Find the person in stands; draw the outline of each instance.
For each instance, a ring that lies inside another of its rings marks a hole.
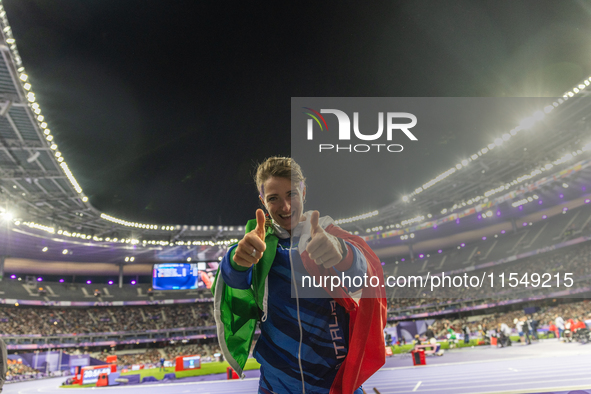
[[[555,338],[559,338],[559,333],[558,329],[554,323],[554,321],[550,320],[548,323],[549,328],[548,329],[548,338],[551,332],[553,334]]]
[[[558,339],[560,340],[565,329],[565,323],[562,317],[558,315],[556,315],[555,320],[555,324],[557,328],[558,332]]]

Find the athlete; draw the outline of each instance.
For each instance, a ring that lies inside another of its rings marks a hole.
[[[380,262],[364,241],[336,226],[329,217],[321,217],[317,211],[303,213],[306,193],[305,179],[298,164],[291,158],[272,157],[259,165],[255,178],[260,200],[270,216],[267,220],[261,208],[256,213],[256,220],[249,221],[244,238],[229,250],[222,260],[213,288],[215,299],[215,313],[220,347],[231,366],[241,375],[248,356],[256,325],[259,320],[261,333],[254,349],[254,356],[261,365],[260,374],[259,393],[308,393],[313,394],[362,393],[361,384],[385,363],[385,347],[382,335],[386,322],[386,301],[383,287],[338,287],[324,286],[311,289],[303,286],[305,276],[319,278],[346,275],[351,277],[364,275],[378,277],[383,285],[383,275]]]

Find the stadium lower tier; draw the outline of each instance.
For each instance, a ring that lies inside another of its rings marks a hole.
[[[211,326],[215,324],[213,317],[213,304],[209,303],[202,304],[131,307],[61,308],[43,307],[39,308],[29,307],[0,307],[0,332],[13,336],[24,335],[58,336],[94,333],[141,332],[152,330],[160,330],[173,329],[181,327],[196,327]]]
[[[509,259],[490,263],[477,267],[467,267],[460,271],[445,272],[444,276],[440,272],[419,273],[418,275],[397,277],[391,272],[386,272],[386,278],[390,277],[390,283],[402,284],[406,282],[404,286],[388,286],[389,311],[392,316],[414,315],[419,313],[471,307],[475,309],[484,304],[490,305],[519,300],[523,301],[547,298],[582,298],[591,292],[591,242],[585,242],[556,250],[552,248],[529,256],[513,256]]]
[[[42,378],[49,376],[72,374],[76,366],[87,366],[106,364],[112,364],[108,357],[116,356],[116,364],[119,370],[149,369],[159,367],[161,359],[165,360],[165,367],[174,366],[175,359],[180,356],[200,355],[202,362],[212,362],[220,360],[221,351],[216,339],[187,341],[155,343],[148,345],[123,345],[104,348],[87,348],[65,349],[56,351],[28,352],[9,351],[7,381],[13,381]]]
[[[555,305],[528,305],[513,311],[485,310],[478,315],[461,314],[443,319],[423,319],[389,324],[385,331],[384,341],[392,347],[393,353],[404,353],[412,350],[413,341],[427,342],[431,333],[442,349],[466,346],[490,345],[492,337],[498,337],[506,324],[507,336],[511,337],[514,343],[522,338],[524,343],[535,338],[552,338],[561,337],[566,342],[577,338],[574,334],[576,329],[585,330],[591,329],[591,301],[562,302]],[[8,379],[12,381],[43,378],[47,376],[69,374],[74,366],[99,365],[112,361],[109,356],[117,355],[116,363],[118,371],[130,371],[141,369],[159,368],[161,359],[165,360],[165,366],[172,367],[178,356],[200,355],[203,362],[220,362],[220,349],[216,338],[209,339],[140,343],[121,345],[86,347],[31,352],[9,351],[9,368]],[[255,345],[256,341],[252,343],[251,352]]]

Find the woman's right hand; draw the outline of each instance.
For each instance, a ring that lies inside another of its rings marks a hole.
[[[266,248],[265,239],[265,217],[264,213],[260,208],[256,212],[257,225],[255,229],[246,234],[238,244],[233,259],[236,264],[240,266],[249,268],[254,264],[258,263]]]

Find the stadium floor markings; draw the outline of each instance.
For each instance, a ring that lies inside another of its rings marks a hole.
[[[468,380],[473,379],[469,376],[455,376],[449,372],[436,374],[432,374],[425,369],[421,370],[416,369],[416,373],[409,373],[409,371],[405,371],[405,377],[395,380],[400,383],[411,382],[416,382],[418,377],[428,376],[431,380],[452,380],[456,382],[463,380]],[[591,363],[588,364],[571,366],[563,364],[552,368],[552,373],[559,373],[564,372],[570,374],[581,371],[590,371]],[[486,368],[486,378],[494,379],[507,376],[507,366],[499,366],[495,368],[490,366]],[[536,365],[518,370],[513,369],[513,372],[520,372],[521,374],[533,376],[538,375],[547,375],[548,371],[540,370],[539,366]],[[388,376],[386,380],[398,375],[395,371],[385,371],[381,370],[376,374]],[[478,370],[472,371],[472,369],[468,369],[463,372],[468,373],[472,372],[477,373],[482,373],[482,366],[479,366]],[[512,376],[521,376],[519,373]]]
[[[419,390],[413,390],[411,385],[406,388],[391,379],[387,381],[378,382],[370,379],[363,387],[376,387],[383,394],[422,392],[429,392],[457,394],[472,394],[490,392],[493,390],[502,390],[504,385],[509,391],[513,391],[517,389],[525,390],[531,392],[545,392],[549,386],[555,386],[559,384],[573,384],[573,377],[566,377],[558,379],[537,379],[533,380],[525,379],[509,382],[505,380],[499,383],[498,379],[490,384],[485,384],[481,381],[479,376],[475,376],[472,382],[466,382],[459,386],[456,382],[450,382],[446,384],[438,384],[423,380]],[[577,383],[583,387],[591,387],[591,378],[587,374],[586,379],[577,379]]]
[[[87,393],[91,390],[103,390],[119,392],[123,392],[127,394],[154,394],[161,393],[164,385],[166,389],[167,394],[178,394],[188,392],[195,392],[192,390],[187,390],[188,386],[196,386],[200,389],[204,388],[208,391],[200,390],[200,394],[251,394],[258,390],[258,378],[232,381],[223,380],[219,381],[165,383],[147,385],[121,386],[81,388],[80,389],[74,388],[63,389],[58,386],[66,378],[54,378],[56,379],[43,380],[28,382],[8,384],[4,388],[3,394],[62,393],[76,394]]]
[[[419,367],[408,369],[404,368],[404,378],[397,379],[397,367],[379,371],[367,381],[364,387],[376,387],[382,394],[395,393],[430,392],[453,393],[481,393],[502,390],[504,386],[510,386],[510,390],[527,389],[521,392],[544,392],[549,385],[569,384],[587,385],[582,387],[591,387],[591,377],[588,372],[590,363],[586,362],[576,366],[562,365],[558,363],[555,357],[543,357],[515,360],[498,360],[485,363],[454,365],[440,365],[436,368],[430,369]],[[509,376],[508,367],[518,366],[514,364],[520,364],[518,373],[512,372]],[[421,387],[414,391],[415,384],[420,378],[422,382]],[[436,376],[432,376],[431,372],[437,371]],[[557,379],[558,374],[561,378]]]
[[[514,387],[503,391],[498,391],[502,387],[490,386],[482,386],[474,382],[475,386],[463,386],[461,387],[453,386],[445,388],[426,388],[422,386],[416,392],[409,389],[407,390],[401,390],[380,385],[370,384],[372,385],[364,384],[364,388],[372,387],[376,387],[381,394],[393,394],[416,393],[430,393],[453,394],[489,394],[493,393],[497,394],[514,393],[544,393],[556,391],[548,388],[548,386],[539,385],[537,386],[531,385],[530,383],[522,385],[522,389],[518,390]],[[577,389],[585,389],[589,390],[591,388],[591,384],[580,386],[574,387]],[[564,383],[569,379],[563,379]],[[561,388],[560,391],[567,391]],[[568,391],[568,387],[565,387]]]
[[[564,392],[570,389],[589,390],[591,386],[591,346],[565,346],[558,344],[548,343],[535,351],[530,351],[529,347],[501,350],[502,354],[494,349],[469,351],[462,355],[466,361],[435,364],[414,367],[408,366],[382,368],[363,385],[366,392],[375,387],[383,394],[420,393],[459,394],[500,394]],[[250,394],[257,391],[259,378],[251,378],[239,381],[225,381],[158,383],[133,386],[117,386],[113,387],[63,390],[57,387],[66,378],[58,378],[39,381],[7,384],[3,394],[33,394],[37,393],[52,394],[62,393],[81,394],[90,390],[105,390],[109,393],[136,394],[161,394],[164,390],[168,394],[178,394],[190,392],[199,392],[203,394]],[[487,360],[488,355],[496,355]],[[569,385],[568,387],[548,388]],[[457,356],[449,361],[458,360]],[[524,354],[521,349],[529,351]]]
[[[582,365],[569,367],[565,366],[561,368],[552,368],[550,371],[542,369],[541,371],[539,365],[520,371],[519,374],[512,373],[508,374],[506,367],[501,371],[494,371],[498,373],[492,373],[491,369],[484,369],[476,370],[466,369],[461,371],[466,376],[457,376],[458,370],[453,370],[446,375],[441,375],[433,376],[428,374],[426,370],[420,371],[415,374],[408,374],[403,378],[396,379],[397,382],[404,383],[414,383],[422,377],[427,377],[432,380],[441,381],[454,380],[452,381],[470,380],[472,375],[481,375],[485,372],[486,376],[480,376],[481,381],[486,378],[495,379],[500,377],[513,378],[520,376],[529,376],[546,375],[550,372],[554,374],[562,373],[568,375],[578,375],[589,371],[589,367]],[[378,379],[383,376],[386,379],[391,379],[399,375],[394,371],[378,371],[371,379]]]

